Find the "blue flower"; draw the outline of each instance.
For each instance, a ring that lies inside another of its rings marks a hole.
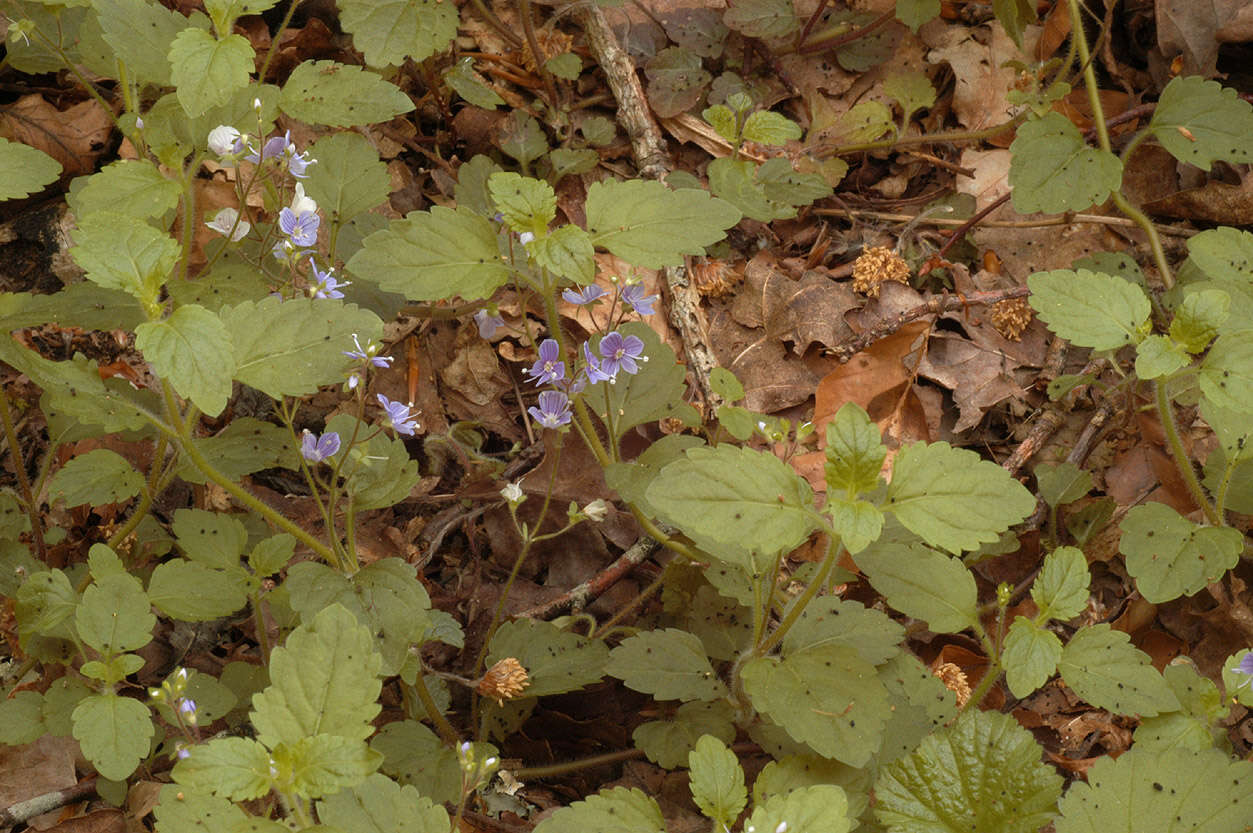
[[[357,361],[369,364],[379,368],[388,368],[392,361],[392,357],[376,355],[379,349],[378,345],[370,344],[364,349],[360,344],[358,335],[354,333],[353,338],[357,349],[353,351],[343,351],[344,355]],[[360,373],[354,372],[349,376],[347,384],[349,390],[355,389],[361,380]]]
[[[341,443],[339,435],[335,432],[328,432],[318,437],[306,430],[302,434],[301,451],[302,456],[310,462],[317,463],[332,457],[338,452]]]
[[[612,381],[614,375],[604,371],[601,366],[601,362],[597,358],[593,356],[588,342],[584,342],[582,347],[585,363],[583,370],[589,384],[595,384],[602,381]]]
[[[565,364],[560,359],[560,349],[557,341],[553,339],[546,339],[539,345],[539,358],[527,372],[536,385],[557,384],[565,378]]]
[[[504,326],[504,319],[498,314],[494,314],[486,308],[482,308],[474,314],[473,318],[477,325],[480,337],[484,339],[489,339],[493,338],[499,329]]]
[[[602,358],[600,366],[601,372],[614,378],[620,369],[627,374],[636,374],[639,369],[637,362],[647,361],[647,357],[643,356],[644,342],[635,335],[623,336],[615,330],[603,337],[598,347]]]
[[[320,217],[312,211],[305,211],[298,214],[289,207],[285,207],[280,211],[279,220],[279,226],[283,233],[289,237],[295,246],[306,247],[315,245],[317,241],[317,233],[320,223]]]
[[[322,299],[339,299],[344,297],[343,291],[339,291],[339,287],[350,286],[351,282],[345,281],[341,282],[332,275],[333,267],[323,271],[319,270],[315,260],[311,257],[309,261],[316,283],[308,289],[311,297]]]
[[[571,289],[563,290],[562,296],[567,302],[578,305],[583,305],[591,303],[606,294],[603,288],[595,284],[591,284],[578,291]]]
[[[309,165],[315,164],[317,160],[310,159],[308,151],[299,154],[295,152],[294,145],[289,144],[285,151],[289,171],[292,176],[298,178],[306,178],[306,170]]]
[[[377,399],[386,412],[385,423],[399,433],[412,436],[418,426],[416,416],[411,414],[409,406],[399,402],[392,401],[382,394],[378,394]]]
[[[638,284],[629,284],[621,289],[621,298],[632,307],[636,313],[642,316],[654,314],[654,305],[659,299],[658,295],[645,296],[646,290],[643,285]]]
[[[254,150],[248,155],[244,157],[247,161],[258,163],[266,159],[274,158],[283,155],[287,150],[290,144],[290,131],[286,131],[285,135],[280,137],[276,136],[266,141],[259,155]]]
[[[544,391],[539,394],[538,401],[538,406],[532,406],[527,410],[535,420],[541,425],[548,428],[558,428],[570,422],[572,417],[570,410],[568,397],[560,391]]]
[[[1253,650],[1246,654],[1238,665],[1230,670],[1233,672],[1246,675],[1253,676]]]

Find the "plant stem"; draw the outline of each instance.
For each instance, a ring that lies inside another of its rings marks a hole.
[[[0,421],[3,425],[4,435],[10,449],[10,456],[31,527],[31,536],[36,548],[38,557],[41,562],[46,562],[47,554],[43,528],[37,502],[25,469],[26,464],[18,444],[18,439],[7,394],[0,390]]]
[[[825,585],[827,580],[835,566],[841,546],[840,538],[829,527],[824,530],[828,538],[828,548],[818,572],[803,592],[791,606],[781,622],[770,635],[753,650],[753,656],[764,656],[776,647],[790,629],[801,616],[809,603]]]
[[[1224,526],[1222,518],[1203,490],[1194,468],[1183,444],[1174,415],[1173,406],[1169,398],[1164,380],[1154,381],[1156,406],[1169,448],[1190,495],[1203,512],[1207,520],[1212,526]]]
[[[434,700],[423,678],[423,672],[420,667],[415,675],[415,681],[412,687],[442,739],[451,746],[455,746],[458,740],[457,732],[440,710]]]
[[[272,38],[272,42],[257,76],[259,83],[264,84],[268,68],[277,52],[282,34],[288,27],[293,19],[294,13],[302,0],[291,0],[285,15],[278,28]]]

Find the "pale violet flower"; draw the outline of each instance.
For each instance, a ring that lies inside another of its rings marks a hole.
[[[286,153],[289,171],[292,176],[298,178],[304,178],[306,175],[306,170],[309,165],[315,164],[317,160],[310,159],[307,151],[303,153],[296,153],[293,145],[289,145]]]
[[[619,370],[629,374],[636,374],[639,369],[637,362],[646,362],[648,358],[643,355],[644,343],[639,337],[632,335],[623,336],[615,330],[606,335],[601,341],[598,348],[602,359],[600,366],[601,372],[615,378]]]
[[[235,243],[248,234],[251,228],[250,223],[240,218],[239,212],[235,209],[227,207],[220,210],[211,221],[204,223],[207,227],[225,236],[229,235],[231,241]]]
[[[318,437],[306,429],[302,434],[301,451],[302,456],[311,463],[318,463],[334,456],[340,449],[341,441],[337,432],[327,432]]]
[[[144,121],[142,117],[137,116],[135,121],[135,125],[137,129],[142,130],[144,127]]]
[[[315,260],[311,257],[309,262],[314,278],[314,284],[308,288],[309,297],[321,299],[342,299],[344,295],[340,288],[351,285],[351,281],[341,281],[333,276],[333,267],[323,271],[319,270]]]
[[[357,334],[352,334],[356,351],[343,351],[344,355],[359,361],[368,362],[377,368],[387,368],[393,360],[392,356],[378,356],[379,346],[369,342],[365,349],[361,345]]]
[[[1243,658],[1239,664],[1231,669],[1232,672],[1246,675],[1253,676],[1253,651],[1249,651]]]
[[[280,211],[279,220],[279,226],[282,232],[290,238],[292,244],[297,247],[309,247],[317,244],[317,234],[320,224],[320,217],[315,213],[306,211],[298,213],[286,207]]]
[[[473,314],[473,318],[477,326],[480,337],[484,339],[490,339],[494,337],[499,329],[504,326],[504,319],[497,313],[493,313],[487,308],[482,308]]]
[[[377,394],[377,398],[385,413],[384,423],[392,428],[398,433],[412,436],[419,425],[416,416],[410,413],[410,407],[403,403],[391,400],[381,394]]]
[[[540,345],[538,359],[526,373],[537,386],[548,384],[557,384],[565,378],[565,363],[560,360],[560,349],[557,341],[550,338],[543,341]]]
[[[646,295],[646,290],[642,284],[628,284],[621,289],[621,298],[632,307],[637,314],[644,316],[654,314],[654,305],[660,298],[656,295]]]
[[[539,424],[547,428],[558,428],[570,422],[572,418],[569,399],[565,394],[559,391],[542,391],[538,397],[538,406],[532,406],[527,410]]]
[[[589,384],[596,384],[602,381],[612,381],[614,377],[613,374],[606,372],[602,369],[601,363],[592,353],[588,342],[584,342],[582,346],[585,364],[583,370]]]
[[[207,142],[210,150],[222,157],[229,156],[237,153],[241,146],[241,135],[239,130],[232,126],[226,125],[219,125],[210,131]]]
[[[515,505],[521,503],[525,498],[519,482],[511,482],[501,489],[500,493],[502,497],[508,502]]]
[[[562,296],[567,302],[578,305],[586,305],[596,300],[606,294],[603,288],[595,284],[591,284],[578,290],[570,289],[563,290]]]

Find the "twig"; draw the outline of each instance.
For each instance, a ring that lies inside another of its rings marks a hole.
[[[581,610],[591,601],[600,596],[637,566],[649,558],[660,549],[660,544],[649,536],[641,538],[610,565],[590,579],[572,588],[561,596],[517,614],[517,618],[548,619],[567,610]]]
[[[1122,227],[1139,227],[1135,222],[1127,218],[1088,214],[1064,214],[1059,216],[1032,220],[1004,221],[988,221],[981,224],[985,228],[1031,228],[1067,225],[1074,223],[1088,223]],[[909,222],[921,225],[944,226],[960,226],[968,221],[964,219],[925,217],[902,213],[879,212],[867,209],[839,208],[814,208],[812,213],[822,216],[838,216],[852,219],[861,217],[889,222]],[[1191,237],[1199,232],[1195,229],[1186,229],[1160,225],[1156,229],[1162,234],[1181,237]]]
[[[97,779],[92,777],[71,787],[46,793],[8,806],[0,811],[0,828],[5,830],[18,824],[22,824],[37,816],[95,796],[97,792]]]

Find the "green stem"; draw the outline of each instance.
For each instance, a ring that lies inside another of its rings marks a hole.
[[[780,623],[770,635],[753,650],[753,656],[765,656],[778,645],[789,630],[799,619],[809,603],[822,589],[835,566],[841,546],[839,537],[828,527],[825,531],[828,537],[828,548],[817,574],[803,592],[791,606]]]
[[[26,463],[19,447],[17,434],[7,394],[0,390],[0,421],[3,425],[4,435],[9,448],[15,474],[31,527],[31,536],[36,548],[38,557],[41,562],[47,562],[46,544],[38,505],[25,468]]]
[[[458,741],[458,737],[454,728],[440,710],[424,681],[422,669],[420,667],[415,675],[415,681],[412,688],[432,721],[443,741],[451,746],[455,746]]]
[[[1174,415],[1172,404],[1167,393],[1165,380],[1158,380],[1154,382],[1156,406],[1172,456],[1188,490],[1195,503],[1201,508],[1207,520],[1211,525],[1219,527],[1224,525],[1222,518],[1205,493],[1183,444]]]
[[[290,24],[296,9],[300,5],[300,0],[291,0],[285,16],[273,36],[270,49],[269,49],[257,76],[259,82],[264,84],[268,68],[277,52],[282,34]]]

